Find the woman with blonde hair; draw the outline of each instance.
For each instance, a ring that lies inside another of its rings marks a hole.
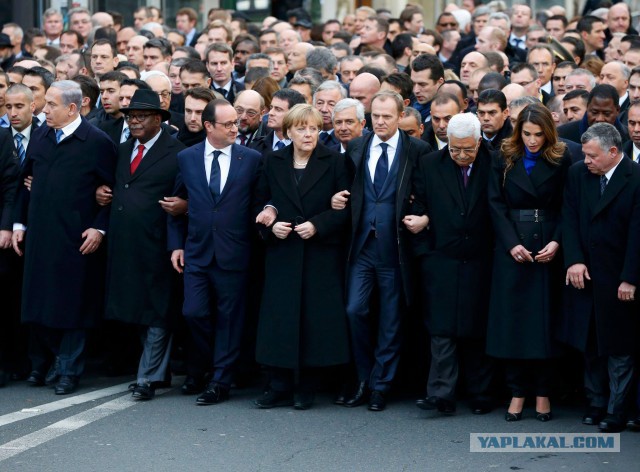
[[[257,334],[256,359],[270,370],[270,388],[254,402],[259,409],[293,405],[295,409],[304,410],[312,406],[319,368],[344,364],[349,360],[347,321],[344,302],[344,242],[351,212],[331,209],[331,196],[350,186],[351,180],[344,157],[317,142],[323,123],[321,113],[309,104],[297,104],[285,115],[282,132],[291,140],[291,145],[265,155],[263,172],[257,186],[257,200],[277,208],[276,221],[262,231],[266,244],[265,281]]]
[[[559,254],[560,230],[560,216],[566,171],[571,164],[570,155],[564,143],[560,142],[550,112],[540,104],[531,104],[522,110],[517,120],[512,136],[502,142],[500,157],[494,166],[489,185],[489,202],[496,238],[496,242],[487,334],[487,354],[504,360],[507,382],[513,397],[505,417],[508,422],[521,420],[526,395],[533,392],[536,397],[536,418],[540,421],[549,421],[552,417],[549,397],[553,379],[552,359],[560,354],[554,339],[554,324],[561,308],[560,292],[562,288],[562,262]]]

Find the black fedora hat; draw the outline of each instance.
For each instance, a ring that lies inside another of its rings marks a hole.
[[[162,117],[162,121],[168,120],[171,116],[170,112],[161,108],[158,94],[152,90],[140,89],[135,91],[128,107],[119,109],[125,114],[127,114],[131,111],[150,111],[159,113]]]
[[[12,46],[10,38],[7,34],[3,33],[0,33],[0,47],[3,48],[9,47],[13,47],[13,44]]]

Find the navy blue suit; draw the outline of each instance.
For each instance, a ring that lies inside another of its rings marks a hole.
[[[407,213],[412,185],[412,174],[418,160],[424,158],[431,148],[425,143],[400,132],[397,149],[385,182],[379,193],[375,192],[368,166],[371,144],[375,135],[364,136],[351,141],[347,148],[347,154],[354,164],[356,171],[351,193],[352,229],[349,256],[347,287],[347,314],[350,322],[353,353],[360,382],[367,382],[370,389],[387,392],[395,375],[399,361],[401,312],[402,303],[409,300],[409,248],[408,233],[401,221]],[[380,312],[377,341],[373,343],[369,315],[369,300],[374,285],[378,286],[380,294]]]
[[[253,190],[256,182],[261,161],[260,154],[245,147],[233,144],[228,178],[220,196],[214,200],[207,181],[204,161],[205,145],[204,141],[178,153],[178,171],[174,194],[188,199],[188,217],[173,217],[169,219],[169,250],[184,249],[185,263],[185,300],[183,312],[191,331],[195,352],[188,368],[190,376],[201,377],[213,367],[212,382],[228,389],[231,382],[231,369],[239,354],[245,309],[248,269],[250,260],[251,236],[256,209],[253,198]],[[215,315],[211,317],[210,302],[215,299]],[[211,353],[210,339],[215,336],[214,349]]]

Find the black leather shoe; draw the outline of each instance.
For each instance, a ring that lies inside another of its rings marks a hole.
[[[32,385],[33,386],[44,386],[45,384],[45,378],[43,374],[40,372],[35,370],[31,372],[26,380],[26,382]]]
[[[365,404],[369,400],[370,392],[366,382],[360,382],[356,391],[355,394],[344,403],[344,406],[349,407],[356,407]]]
[[[640,415],[635,418],[630,420],[628,420],[626,425],[628,430],[636,432],[640,432]]]
[[[151,383],[147,384],[136,384],[133,390],[132,398],[138,400],[151,400],[155,395],[155,389]]]
[[[598,427],[601,432],[610,433],[616,433],[624,431],[626,425],[622,418],[617,415],[608,415],[599,423]]]
[[[210,384],[205,392],[200,395],[196,400],[196,405],[211,405],[220,403],[229,399],[229,390],[220,386],[216,384]]]
[[[293,395],[289,392],[280,392],[270,389],[269,389],[259,398],[254,401],[254,404],[259,408],[263,409],[267,409],[276,407],[291,406],[293,405]]]
[[[582,423],[586,425],[591,425],[596,426],[602,421],[606,414],[605,410],[601,408],[595,407],[589,407],[585,413],[582,419]]]
[[[537,420],[542,422],[546,422],[550,421],[553,417],[552,412],[550,411],[546,413],[543,413],[536,411],[536,418]]]
[[[340,390],[334,398],[333,402],[335,405],[339,405],[344,406],[348,398],[347,397],[348,393],[348,388],[347,384],[343,384],[340,389]]]
[[[381,391],[375,390],[371,393],[368,405],[368,411],[383,411],[386,407],[386,400],[384,395]]]
[[[55,395],[64,395],[73,393],[77,388],[79,382],[79,378],[75,376],[62,375],[59,380],[55,386]]]
[[[294,402],[293,407],[297,410],[307,410],[311,408],[313,404],[314,398],[314,394],[311,392],[302,392],[294,394]]]
[[[59,361],[57,357],[54,362],[49,369],[45,377],[44,382],[45,380],[45,385],[50,386],[55,386],[58,382],[60,378],[59,371]]]
[[[205,381],[203,377],[187,376],[181,388],[181,393],[184,395],[194,395],[200,393],[204,391],[206,387]]]
[[[438,397],[432,396],[430,397],[422,398],[417,400],[416,402],[416,406],[421,409],[429,411],[437,409],[437,407]]]
[[[512,413],[507,411],[505,414],[505,421],[509,422],[513,422],[520,421],[522,418],[522,412]]]

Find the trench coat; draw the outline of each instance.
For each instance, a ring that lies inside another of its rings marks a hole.
[[[350,188],[350,180],[344,156],[318,144],[310,158],[300,182],[296,183],[293,168],[293,145],[267,155],[264,159],[264,167],[256,190],[260,201],[269,202],[278,209],[277,221],[294,222],[311,221],[318,232],[308,240],[303,240],[294,231],[284,240],[276,238],[270,230],[262,231],[266,241],[265,282],[258,326],[256,352],[257,361],[266,365],[283,368],[317,367],[343,364],[349,360],[349,349],[346,314],[344,301],[345,239],[350,213],[349,209],[332,210],[330,200],[335,193]]]

